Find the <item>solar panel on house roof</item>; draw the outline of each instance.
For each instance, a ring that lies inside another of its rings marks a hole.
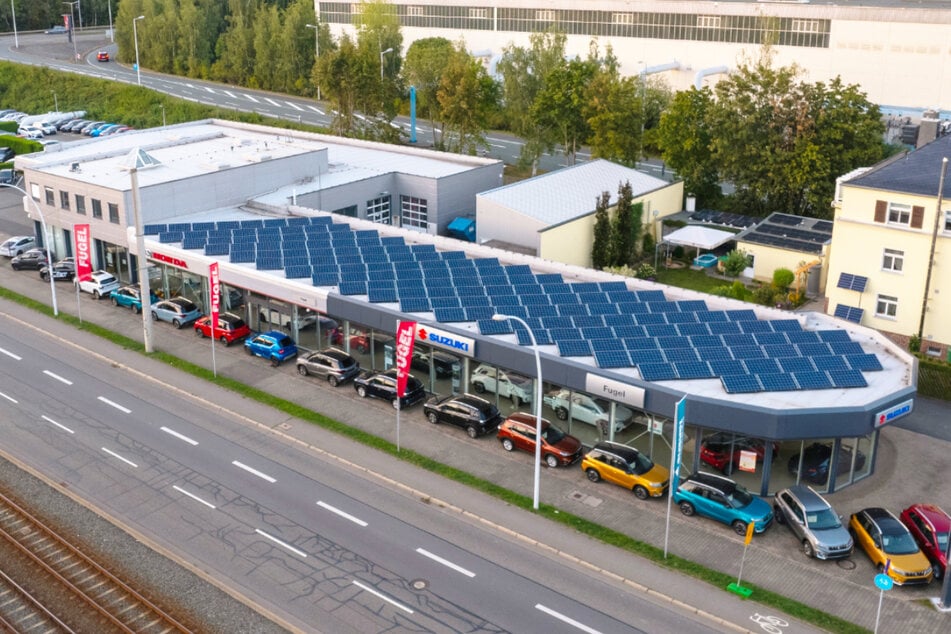
[[[745,333],[766,333],[773,332],[772,326],[770,321],[756,321],[746,320],[744,321],[738,321],[741,331]]]
[[[834,386],[838,388],[850,388],[867,387],[867,381],[859,370],[847,369],[842,369],[838,370],[830,370],[828,373]]]
[[[367,295],[366,281],[342,281],[339,285],[339,289],[340,294],[349,296],[356,295]]]
[[[647,337],[645,327],[633,325],[613,325],[612,327],[615,336],[619,338],[636,337]]]
[[[724,345],[721,335],[712,335],[708,334],[706,335],[690,335],[689,338],[691,345],[695,347],[720,347]]]
[[[312,269],[310,265],[297,265],[293,266],[289,266],[285,267],[285,276],[289,279],[294,279],[311,278],[313,273]]]
[[[391,286],[375,286],[370,285],[368,288],[368,301],[372,303],[386,303],[397,302],[398,299],[395,288]]]
[[[733,360],[732,355],[729,350],[729,349],[723,346],[711,346],[707,347],[694,347],[700,360],[706,361],[721,360]]]
[[[687,312],[708,311],[707,303],[703,300],[683,300],[676,302],[682,312]]]
[[[533,317],[543,318],[558,315],[557,308],[554,306],[546,304],[541,304],[537,305],[529,305],[525,307],[529,315]]]
[[[669,312],[665,313],[668,323],[677,324],[699,323],[694,312]]]
[[[665,314],[659,314],[645,313],[643,314],[636,314],[632,315],[636,324],[646,326],[649,328],[659,326],[670,326],[670,332],[674,334],[676,333],[676,328],[674,328],[673,324],[668,324]]]
[[[599,303],[595,304],[593,303],[588,305],[589,312],[593,315],[613,315],[618,314],[618,309],[617,305],[610,303]]]
[[[802,356],[813,357],[831,355],[831,348],[828,343],[821,342],[823,343],[807,343],[795,344]]]
[[[629,367],[632,365],[626,349],[615,349],[605,350],[594,350],[593,353],[596,365],[601,368],[618,368]]]
[[[788,344],[767,344],[762,346],[768,358],[796,357],[800,356],[799,352],[795,346],[787,343]]]
[[[158,235],[168,231],[168,224],[146,224],[143,228],[143,235]]]
[[[634,291],[626,290],[615,290],[613,291],[606,291],[609,300],[616,303],[624,303],[628,302],[633,303],[639,303],[637,295]]]
[[[582,327],[581,331],[584,338],[589,340],[594,339],[609,339],[614,337],[613,331],[610,327],[602,326],[593,326],[591,327]]]
[[[477,321],[486,319],[490,319],[495,314],[495,310],[493,308],[485,306],[463,306],[466,318],[466,321]]]
[[[720,375],[721,382],[726,393],[753,393],[762,391],[762,388],[757,377],[753,375],[745,374]]]
[[[636,292],[637,297],[640,302],[649,302],[666,301],[666,298],[662,291],[658,290],[640,290]]]
[[[651,323],[647,324],[638,324],[643,325],[648,336],[657,337],[668,337],[680,339],[676,328],[673,324],[659,323]]]
[[[753,337],[756,343],[760,345],[788,345],[788,340],[784,332],[775,332],[769,331],[771,332],[759,332],[754,334]]]
[[[601,292],[601,289],[598,283],[592,282],[576,282],[571,284],[573,291],[578,294],[591,292],[596,293]]]
[[[580,340],[582,336],[580,329],[572,327],[568,328],[549,328],[548,330],[551,336],[554,341],[565,340]]]
[[[814,372],[816,369],[810,358],[806,357],[797,357],[787,357],[779,358],[776,360],[782,370],[787,373]]]
[[[570,293],[555,293],[550,295],[550,300],[553,305],[573,304],[581,304],[576,294]]]
[[[716,321],[712,322],[707,321],[707,325],[710,333],[716,335],[737,334],[741,332],[737,322],[727,321],[720,322]]]
[[[459,294],[460,303],[464,307],[489,307],[490,305],[489,298],[483,295],[475,295]]]
[[[811,358],[817,370],[822,371],[829,371],[849,369],[848,363],[844,357],[836,355],[830,355],[826,356],[815,356]]]
[[[340,282],[340,276],[336,273],[314,273],[311,279],[311,283],[315,286],[337,286]]]
[[[499,295],[490,297],[490,304],[497,307],[520,306],[519,298],[514,295]]]
[[[754,374],[766,374],[777,373],[781,371],[781,368],[775,359],[767,358],[753,358],[751,359],[746,359],[743,361],[749,373]]]
[[[607,292],[622,291],[627,289],[626,283],[622,281],[605,281],[603,282],[599,282],[598,284],[601,290]]]
[[[587,307],[582,304],[565,304],[557,306],[558,314],[561,315],[573,316],[580,315],[588,315]]]
[[[646,302],[622,302],[618,304],[619,312],[623,314],[639,315],[642,314],[649,314],[650,312],[649,308]]]
[[[787,331],[787,337],[791,344],[817,343],[820,341],[818,335],[813,331]]]
[[[533,295],[529,294],[517,294],[520,300],[520,303],[525,306],[536,305],[550,305],[548,297],[542,294]]]
[[[592,351],[619,350],[625,350],[623,343],[613,338],[597,338],[588,340]]]
[[[219,243],[215,244],[207,244],[204,248],[204,254],[207,256],[225,256],[229,254],[230,250],[230,245],[226,243]]]
[[[820,330],[816,332],[821,342],[844,342],[851,341],[850,335],[844,330]]]
[[[676,380],[678,377],[675,367],[669,363],[641,363],[637,366],[643,379],[649,381]]]
[[[725,311],[712,311],[708,310],[706,311],[695,311],[698,320],[709,324],[717,322],[729,322]]]
[[[865,310],[863,309],[842,304],[837,304],[837,305],[834,311],[834,316],[843,319],[856,323],[860,323]]]
[[[532,332],[534,334],[537,345],[550,345],[553,343],[549,335],[547,330],[541,329],[533,329]],[[516,334],[519,345],[531,345],[532,342],[527,330],[523,328],[516,328]]]
[[[735,322],[744,321],[758,321],[755,312],[751,309],[740,309],[738,310],[730,310],[724,311],[728,319]]]
[[[604,325],[604,318],[600,315],[576,315],[569,317],[572,321],[573,326],[578,328],[585,327],[599,327]]]
[[[708,327],[705,323],[694,322],[690,323],[677,323],[675,324],[678,334],[682,336],[710,336]]]
[[[724,345],[729,347],[742,346],[758,345],[752,334],[745,334],[733,333],[731,334],[724,334],[720,335]]]

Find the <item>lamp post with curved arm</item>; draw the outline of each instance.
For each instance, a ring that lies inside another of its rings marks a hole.
[[[137,78],[137,84],[141,87],[141,77],[139,59],[139,51],[137,37],[137,21],[144,19],[145,17],[143,14],[133,19],[134,44],[135,54],[135,59]]]
[[[316,25],[314,24],[306,24],[305,27],[310,28],[315,30],[315,61],[319,62],[320,55],[319,48],[319,20]],[[317,101],[321,101],[321,90],[319,80],[316,85],[317,93]]]
[[[534,401],[536,420],[535,455],[534,483],[533,494],[533,507],[535,511],[539,509],[540,473],[541,457],[542,433],[542,418],[541,414],[542,402],[542,376],[540,355],[536,339],[528,323],[520,317],[502,314],[493,314],[492,319],[496,321],[503,321],[510,320],[518,322],[527,329],[535,356],[536,368],[536,385]]]
[[[54,316],[58,316],[58,310],[53,271],[52,250],[50,243],[51,237],[44,216],[39,206],[33,198],[22,188],[16,185],[5,183],[0,183],[0,187],[5,187],[15,189],[24,195],[24,197],[30,201],[40,218],[43,233],[45,237],[44,243],[47,253],[47,264],[49,268],[49,278],[52,302],[52,307]]]

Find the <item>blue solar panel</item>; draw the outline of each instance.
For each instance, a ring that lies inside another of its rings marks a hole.
[[[479,330],[482,335],[495,335],[510,334],[514,332],[512,324],[510,320],[480,319],[477,323]]]
[[[366,281],[344,281],[339,284],[339,292],[343,295],[363,295],[367,294]]]
[[[795,344],[812,343],[817,343],[820,341],[816,332],[812,331],[786,331],[787,337],[791,343]]]
[[[604,326],[604,321],[602,315],[577,315],[571,317],[574,327],[600,327]]]
[[[491,319],[492,315],[496,313],[493,308],[485,306],[464,306],[465,315],[467,321],[475,321],[487,319]]]
[[[817,370],[822,371],[844,370],[849,369],[849,365],[844,357],[835,355],[830,355],[826,356],[815,356],[811,358]]]
[[[581,293],[597,293],[602,291],[598,283],[590,282],[577,282],[571,284],[573,292],[580,294]]]
[[[699,320],[706,323],[723,322],[729,321],[725,312],[726,311],[711,311],[695,311],[698,319]]]
[[[748,372],[752,374],[765,374],[778,373],[782,370],[775,359],[759,359],[756,358],[752,359],[746,359],[744,362]]]
[[[573,328],[574,325],[571,317],[563,316],[549,316],[540,318],[543,326],[548,329],[557,328]]]
[[[822,342],[842,342],[851,341],[850,337],[847,331],[843,330],[821,330],[816,332]]]
[[[314,273],[311,279],[312,284],[315,286],[337,286],[340,282],[340,276],[336,273],[328,273]]]
[[[575,316],[584,315],[588,315],[587,307],[582,304],[566,304],[564,305],[559,305],[557,308],[559,315]]]
[[[380,286],[378,287],[368,286],[368,300],[372,303],[384,303],[397,302],[398,298],[394,287]]]
[[[697,351],[692,348],[665,348],[661,346],[666,360],[669,362],[695,362],[700,360]]]
[[[753,336],[749,334],[723,334],[721,337],[724,344],[729,347],[743,346],[758,345]]]
[[[607,291],[607,295],[609,300],[616,303],[638,303],[639,301],[635,292],[627,290],[618,290],[616,291]]]
[[[714,375],[708,363],[704,361],[698,361],[696,362],[678,362],[674,364],[679,378],[683,380],[692,379],[699,379],[714,378]]]
[[[310,265],[297,265],[295,266],[287,266],[285,269],[285,274],[288,279],[292,279],[311,278],[313,273]]]
[[[554,293],[549,295],[551,303],[555,305],[580,305],[580,301],[576,294]]]
[[[741,346],[729,347],[735,359],[745,359],[765,358],[765,351],[761,346],[755,345],[748,346]]]
[[[732,360],[733,358],[728,348],[721,346],[711,346],[707,347],[696,347],[695,349],[699,358],[704,361],[723,360]]]
[[[765,391],[791,391],[800,390],[799,386],[795,381],[793,375],[784,373],[758,373],[757,377],[762,386]]]
[[[459,297],[461,305],[464,307],[489,307],[490,303],[489,298],[483,295],[482,296],[476,295],[466,295],[460,293]]]
[[[628,351],[632,365],[650,364],[665,363],[665,358],[661,350],[654,348],[656,349],[628,349]]]
[[[636,314],[632,315],[636,324],[648,326],[655,325],[668,325],[667,319],[665,314],[661,313],[654,314],[650,313],[644,313],[642,314]]]
[[[864,314],[864,309],[863,309],[842,304],[837,304],[834,313],[835,317],[856,323],[861,323],[862,317]]]
[[[647,337],[645,327],[632,325],[614,325],[612,328],[614,332],[614,336],[619,338],[636,337]]]
[[[582,340],[582,335],[580,329],[575,328],[552,328],[548,329],[551,336],[554,341],[567,340]]]
[[[651,301],[647,302],[650,313],[662,313],[679,312],[679,308],[676,302],[668,301]]]
[[[400,299],[409,298],[424,298],[428,297],[425,287],[415,284],[408,284],[398,280],[396,286],[398,296]]]
[[[596,338],[588,340],[592,351],[621,350],[625,350],[623,343],[614,338]]]
[[[540,304],[538,305],[529,305],[525,307],[529,316],[540,318],[558,316],[557,308],[554,306],[546,304]]]
[[[146,224],[143,228],[143,235],[158,235],[168,231],[168,224]]]
[[[577,295],[582,303],[592,304],[595,303],[608,303],[609,299],[606,293],[600,292],[579,292]]]
[[[466,253],[463,251],[445,251],[441,253],[443,259],[447,261],[457,259],[461,260],[466,259]]]
[[[667,312],[666,315],[668,323],[685,324],[699,323],[694,312]],[[706,324],[699,324],[704,326]]]
[[[806,356],[813,357],[831,355],[831,347],[826,343],[802,343],[796,345],[802,356]]]
[[[467,321],[464,309],[460,308],[434,308],[435,317],[438,322],[446,323],[461,322]]]
[[[846,359],[850,367],[853,369],[864,371],[881,371],[883,368],[878,358],[875,354],[867,353],[862,354],[846,355]]]
[[[430,312],[431,308],[428,298],[424,297],[409,297],[405,298],[400,298],[400,311],[405,312]]]
[[[528,315],[525,307],[519,305],[517,306],[510,306],[504,307],[504,310],[496,312],[503,312],[508,315],[520,317],[528,321],[530,324],[539,321],[535,318],[533,318]],[[537,327],[541,329],[540,323]],[[547,336],[547,330],[546,332],[546,338]]]
[[[637,366],[644,380],[651,381],[674,380],[678,378],[676,369],[671,363],[642,363]]]
[[[721,375],[720,379],[726,393],[753,393],[762,391],[762,388],[756,376],[745,374],[732,374],[728,375]]]
[[[604,315],[615,315],[619,313],[619,309],[617,305],[608,303],[598,303],[594,304],[589,304],[588,309],[591,314]]]
[[[658,342],[658,346],[662,349],[692,349],[691,343],[688,337],[675,336],[651,335],[655,336]],[[651,334],[649,328],[647,333]]]
[[[615,368],[630,367],[632,364],[626,350],[616,348],[609,350],[594,350],[593,353],[596,365],[601,368]]]
[[[181,242],[184,237],[184,232],[180,231],[170,231],[159,234],[159,242],[167,244]]]
[[[742,321],[757,321],[757,317],[755,313],[752,309],[740,309],[738,310],[729,310],[725,311],[727,318],[731,321],[737,322]]]
[[[769,333],[773,332],[771,322],[767,321],[758,321],[746,320],[744,321],[738,321],[742,332],[747,333]]]
[[[703,323],[678,323],[676,326],[678,333],[682,336],[689,336],[693,337],[700,336],[710,336],[707,324]]]
[[[681,312],[693,312],[702,311],[704,312],[708,310],[707,303],[703,300],[683,300],[677,302]]]
[[[738,324],[735,322],[726,321],[722,322],[712,322],[708,321],[707,324],[709,330],[711,334],[717,334],[721,335],[728,334],[738,334],[741,332]]]
[[[455,296],[435,296],[429,295],[430,305],[434,308],[438,307],[441,308],[454,308],[461,307],[461,303],[459,298]]]
[[[502,266],[498,258],[492,257],[486,257],[484,258],[473,258],[473,262],[476,267],[481,270],[490,269],[496,269],[500,270]]]
[[[830,370],[829,375],[835,388],[850,388],[867,387],[867,381],[859,370],[847,369],[842,370]]]
[[[534,334],[537,345],[550,345],[553,343],[549,335],[547,330],[541,329],[533,329],[532,333]],[[516,332],[519,345],[531,345],[532,342],[527,330],[517,327]]]
[[[808,372],[812,372],[816,369],[809,357],[790,357],[778,358],[777,362],[784,372],[791,373]]]
[[[769,344],[763,346],[767,356],[771,358],[794,357],[800,356],[798,349],[793,344]]]
[[[607,292],[622,291],[627,289],[626,283],[622,281],[608,281],[606,282],[599,282],[598,284],[600,289]]]
[[[676,327],[671,324],[648,324],[644,326],[647,336],[658,337],[671,337],[685,340],[688,338],[681,338],[678,334]]]
[[[556,283],[548,282],[540,282],[544,292],[549,295],[562,294],[572,294],[569,285],[563,282]]]
[[[691,344],[695,347],[719,347],[724,345],[721,335],[708,335],[692,335],[689,337]]]
[[[168,226],[168,230],[173,232],[178,231],[182,232],[186,231],[191,230],[191,223],[186,222],[184,223],[170,223]]]
[[[760,332],[755,334],[754,335],[754,339],[758,345],[786,345],[789,343],[784,332]]]
[[[666,301],[666,298],[662,290],[641,290],[640,291],[636,291],[637,297],[640,302],[649,302]]]
[[[829,389],[833,387],[833,383],[825,372],[814,371],[816,372],[794,372],[793,375],[802,390],[825,389]]]
[[[514,295],[506,296],[508,295],[490,296],[490,304],[496,307],[500,307],[521,306],[518,297]]]
[[[647,303],[643,302],[622,302],[618,304],[619,312],[623,314],[640,315],[646,315],[650,313]],[[660,317],[663,315],[656,315],[656,317]]]
[[[741,375],[747,374],[745,367],[741,361],[730,359],[709,359],[709,364],[714,373],[718,376]]]
[[[230,249],[230,245],[226,243],[220,243],[216,244],[207,244],[204,249],[204,254],[208,256],[224,256],[229,255]]]
[[[840,276],[836,287],[849,290],[853,290],[859,292],[864,292],[867,285],[868,279],[867,277],[843,272]]]

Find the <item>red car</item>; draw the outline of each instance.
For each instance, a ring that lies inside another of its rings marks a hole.
[[[914,504],[901,512],[900,517],[902,522],[909,530],[925,555],[931,561],[933,569],[933,579],[940,579],[947,570],[947,557],[949,538],[951,531],[951,516],[939,507],[929,504]]]
[[[736,436],[731,439],[732,434],[724,432],[718,432],[706,437],[702,443],[700,456],[701,460],[728,475],[739,467],[742,450],[755,452],[757,463],[761,463],[765,455],[765,441],[754,438]],[[777,456],[779,448],[777,443],[772,443],[773,449],[772,456],[774,460]]]
[[[250,329],[243,319],[236,315],[231,313],[220,313],[218,320],[218,326],[215,328],[214,337],[223,343],[227,346],[237,340],[250,336]],[[203,316],[196,321],[194,325],[195,334],[199,337],[211,337],[210,316]]]
[[[97,60],[100,62],[108,62],[110,61],[110,57],[108,52],[104,51],[99,51],[97,54]]]
[[[542,444],[541,451],[542,459],[548,467],[567,466],[572,464],[582,457],[582,442],[571,435],[566,434],[543,418],[541,422],[542,432]],[[533,414],[519,412],[511,415],[499,426],[497,437],[505,450],[510,451],[517,449],[532,453],[536,451],[536,428],[537,420]]]

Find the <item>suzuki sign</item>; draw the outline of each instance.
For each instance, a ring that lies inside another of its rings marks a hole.
[[[416,340],[419,342],[469,357],[474,357],[474,352],[475,343],[474,339],[459,336],[453,333],[443,330],[426,326],[418,325],[416,332]]]

